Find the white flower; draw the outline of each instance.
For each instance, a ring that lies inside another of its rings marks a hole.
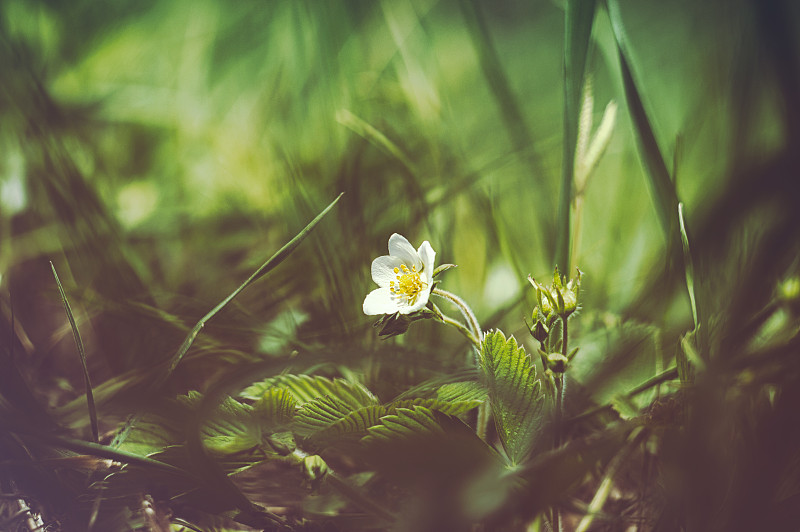
[[[364,299],[363,310],[366,315],[391,314],[395,313],[408,314],[421,310],[427,304],[433,284],[433,276],[435,253],[428,241],[424,241],[417,251],[404,237],[394,232],[389,239],[388,245],[389,255],[379,257],[374,260],[371,267],[372,280],[381,287],[374,290]]]

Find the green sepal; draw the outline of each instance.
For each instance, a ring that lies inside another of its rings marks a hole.
[[[442,273],[453,268],[457,268],[457,265],[451,264],[442,264],[435,268],[431,278],[435,278]]]

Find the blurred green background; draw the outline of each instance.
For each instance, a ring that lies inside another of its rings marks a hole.
[[[383,1],[58,1],[5,0],[0,3],[0,282],[4,335],[18,339],[11,351],[40,401],[59,410],[77,431],[88,431],[80,367],[48,261],[52,260],[65,286],[84,340],[104,431],[111,433],[194,324],[342,191],[343,199],[297,251],[207,324],[178,370],[173,390],[202,389],[241,363],[275,360],[292,367],[360,378],[385,401],[427,377],[461,368],[466,345],[457,333],[426,321],[399,339],[381,341],[360,307],[372,284],[369,267],[373,258],[385,254],[388,235],[398,231],[416,245],[429,239],[440,262],[459,265],[445,274],[443,286],[470,302],[484,328],[501,327],[536,351],[523,322],[534,304],[526,275],[547,279],[554,266],[564,130],[564,6],[558,1],[387,0]],[[786,1],[778,11],[749,2],[623,0],[618,3],[628,37],[633,75],[695,240],[698,289],[707,311],[723,321],[760,308],[782,276],[797,269],[796,185],[782,177],[759,188],[761,166],[790,153],[796,134],[796,38],[769,25],[782,13],[783,29],[795,27],[798,5]],[[605,7],[596,14],[586,71],[591,83],[593,132],[612,100],[618,108],[605,151],[581,195],[581,224],[573,224],[573,264],[585,273],[575,344],[583,346],[573,371],[591,403],[601,403],[671,365],[682,334],[693,328],[681,254],[661,227],[627,107],[618,53]],[[791,177],[799,166],[786,163],[779,175]]]
[[[125,371],[149,367],[173,353],[187,329],[340,192],[346,192],[340,204],[296,254],[211,323],[183,369],[197,368],[186,384],[197,387],[222,366],[303,348],[328,350],[330,361],[348,366],[386,345],[378,341],[360,304],[373,285],[368,271],[372,258],[385,253],[387,236],[398,231],[416,244],[429,239],[440,262],[460,266],[447,274],[446,287],[467,299],[486,328],[500,325],[520,336],[533,301],[525,276],[547,277],[554,264],[563,139],[563,6],[556,2],[387,1],[383,2],[41,2],[8,0],[2,3],[1,226],[0,268],[7,316],[10,293],[39,382],[70,388],[80,368],[58,352],[73,350],[47,261],[61,273],[85,336],[96,385]],[[746,95],[750,119],[746,133],[733,127],[743,118],[740,82],[758,61],[753,44],[758,35],[746,2],[622,2],[620,6],[630,43],[634,75],[691,229],[730,185],[732,167],[767,157],[783,145],[770,80],[760,80]],[[628,320],[680,333],[691,327],[691,312],[680,274],[663,277],[673,250],[660,226],[627,111],[616,48],[605,9],[599,9],[586,66],[592,87],[594,130],[611,100],[620,106],[605,151],[582,194],[582,221],[574,238],[573,263],[585,272],[582,327],[589,330]],[[433,354],[462,340],[425,324],[398,342]]]
[[[388,235],[399,231],[416,244],[429,239],[440,262],[460,266],[447,274],[446,287],[471,303],[484,327],[501,326],[519,336],[533,302],[524,276],[547,277],[554,264],[563,134],[563,6],[556,2],[387,1],[383,2],[41,2],[8,0],[2,3],[1,218],[0,269],[6,320],[13,306],[35,380],[46,389],[64,389],[65,397],[49,397],[57,405],[72,394],[78,370],[71,343],[47,262],[51,259],[64,280],[85,337],[96,386],[129,370],[147,369],[171,355],[190,326],[337,195],[345,191],[342,202],[292,257],[211,322],[187,360],[187,386],[196,387],[227,364],[302,351],[324,350],[331,362],[365,370],[359,361],[403,344],[448,366],[461,338],[425,323],[397,342],[379,342],[360,306],[370,288],[369,262],[385,252]],[[759,27],[747,2],[621,2],[638,88],[692,229],[734,185],[733,170],[768,158],[785,145],[774,79],[753,77],[761,68]],[[595,130],[609,101],[619,106],[606,150],[585,188],[572,261],[585,272],[583,331],[624,323],[664,330],[667,346],[692,325],[680,262],[668,264],[675,252],[661,229],[627,111],[616,48],[605,8],[598,10],[587,63]],[[723,226],[744,214],[721,209]]]

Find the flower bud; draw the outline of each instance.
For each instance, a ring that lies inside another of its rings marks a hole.
[[[565,373],[568,358],[559,353],[552,353],[547,355],[548,369],[555,373]]]
[[[432,319],[437,317],[436,313],[427,308],[423,308],[422,310],[409,314],[396,313],[383,315],[380,319],[373,324],[374,327],[379,328],[379,336],[385,339],[405,333],[413,322],[423,319]]]
[[[543,316],[549,319],[554,316],[558,316],[564,319],[578,309],[578,299],[582,272],[578,269],[576,277],[567,281],[566,277],[560,275],[557,266],[554,272],[554,281],[551,286],[546,287],[536,281],[533,277],[529,276],[528,279],[536,291],[538,308]]]
[[[530,333],[535,339],[541,343],[544,343],[548,336],[549,331],[542,321],[537,319],[533,327],[530,327]]]
[[[302,465],[302,470],[305,480],[314,488],[318,487],[329,471],[329,468],[326,462],[318,455],[311,455],[303,458]]]

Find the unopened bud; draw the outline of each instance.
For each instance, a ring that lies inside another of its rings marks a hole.
[[[568,358],[559,353],[552,353],[547,355],[548,368],[554,373],[565,373]]]

